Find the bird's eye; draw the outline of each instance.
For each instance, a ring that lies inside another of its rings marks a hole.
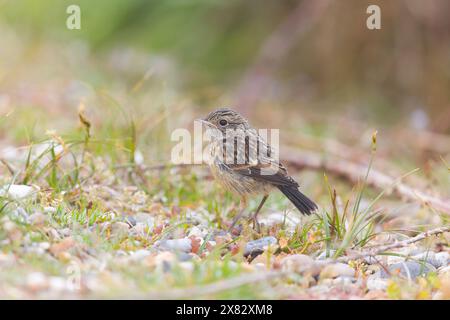
[[[222,126],[226,126],[228,123],[228,121],[223,119],[219,121],[219,124]]]

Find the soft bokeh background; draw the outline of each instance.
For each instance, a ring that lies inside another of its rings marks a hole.
[[[179,93],[187,91],[189,100],[195,105],[207,109],[224,103],[233,104],[236,97],[246,101],[245,95],[252,96],[250,107],[256,109],[261,105],[270,105],[279,112],[288,108],[295,109],[299,115],[314,108],[353,113],[355,117],[372,118],[377,122],[393,124],[410,120],[416,125],[440,132],[450,132],[450,5],[447,0],[371,1],[350,0],[346,1],[228,1],[180,0],[158,1],[133,0],[89,1],[32,0],[0,1],[1,36],[1,84],[3,89],[14,81],[12,77],[30,58],[32,66],[46,63],[35,56],[43,42],[51,41],[54,47],[48,49],[61,69],[40,75],[55,78],[65,74],[90,85],[110,88],[113,78],[97,74],[99,67],[109,66],[125,87],[130,87],[151,68],[156,74],[151,80]],[[69,4],[79,4],[82,14],[82,29],[78,31],[67,30],[65,26],[66,15],[65,10]],[[365,27],[366,9],[369,4],[378,4],[382,11],[382,30],[370,31]],[[256,64],[260,76],[269,78],[263,89],[256,92],[242,92],[242,84],[247,90],[253,87],[244,81]],[[92,54],[99,59],[99,64],[89,65],[82,60],[84,56]],[[289,28],[275,35],[284,23],[290,23]],[[270,43],[271,36],[278,36],[277,41]],[[263,52],[267,46],[271,47],[268,54]],[[141,90],[149,90],[145,85]]]
[[[378,130],[382,156],[395,158],[403,171],[415,166],[431,166],[437,163],[443,170],[442,157],[447,158],[450,126],[450,4],[447,0],[371,1],[205,1],[201,0],[135,1],[0,1],[0,112],[9,116],[1,121],[3,139],[24,143],[45,138],[46,130],[53,129],[60,134],[77,134],[79,104],[84,104],[97,138],[107,138],[121,148],[129,147],[122,137],[130,134],[130,124],[146,163],[168,161],[171,145],[169,141],[171,130],[181,127],[191,128],[193,119],[219,106],[231,106],[246,114],[257,127],[283,128],[281,139],[305,148],[316,147],[323,142],[303,141],[290,133],[326,137],[367,150],[372,132]],[[382,30],[368,30],[366,9],[371,3],[381,6]],[[81,30],[68,30],[66,9],[72,3],[81,7]]]

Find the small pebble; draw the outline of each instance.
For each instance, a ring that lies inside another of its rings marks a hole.
[[[351,285],[356,283],[361,280],[354,277],[348,276],[339,276],[334,279],[332,279],[332,285],[341,285],[346,286]]]
[[[47,213],[55,213],[57,212],[57,208],[51,207],[44,207],[44,212]]]
[[[177,256],[178,261],[182,262],[191,261],[195,255],[191,253],[179,252],[178,252],[176,256]]]
[[[388,266],[389,274],[383,269],[380,270],[381,274],[380,275],[381,278],[388,278],[392,276],[398,276],[398,275],[409,278],[413,279],[419,276],[428,274],[429,272],[437,270],[433,266],[427,263],[422,263],[414,261],[407,261],[399,263],[393,264]]]
[[[341,276],[354,277],[355,275],[355,270],[348,265],[343,263],[334,263],[336,264],[331,264],[324,267],[320,274],[320,278],[322,279],[329,278],[335,278]]]
[[[369,265],[380,264],[378,263],[383,262],[387,259],[386,258],[385,256],[378,255],[376,256],[372,256],[364,257],[364,262]]]
[[[125,217],[124,218],[124,222],[128,224],[131,227],[135,226],[137,222],[135,218],[132,216],[127,216]]]
[[[64,278],[58,277],[52,276],[54,277],[50,277],[48,281],[49,285],[49,287],[53,290],[60,292],[65,290],[67,286],[67,282]]]
[[[70,249],[75,246],[76,243],[72,238],[68,237],[57,243],[54,243],[49,249],[51,253],[57,256],[61,253],[63,252],[67,252]]]
[[[156,267],[156,268],[161,270],[164,272],[166,272],[170,270],[171,266],[177,259],[175,255],[171,252],[167,251],[159,253],[155,256],[150,256],[146,258],[146,261],[148,265]]]
[[[140,249],[132,253],[130,257],[130,260],[134,261],[138,261],[141,260],[146,257],[150,255],[152,253],[148,250],[144,249]]]
[[[39,245],[39,247],[45,250],[48,250],[50,247],[50,243],[46,242],[41,242],[37,245]]]
[[[188,253],[191,252],[192,248],[192,244],[190,239],[188,238],[180,238],[182,239],[177,239],[163,240],[159,242],[156,243],[156,245],[159,249],[166,250],[176,251],[180,251]]]
[[[127,235],[128,234],[129,226],[127,223],[121,222],[114,222],[111,226],[111,235],[115,237],[123,237]]]
[[[131,228],[130,233],[135,234],[133,235],[146,236],[147,234],[147,225],[143,223],[139,222]]]
[[[440,267],[440,264],[438,260],[436,260],[436,256],[434,252],[428,251],[413,256],[411,260],[414,260],[420,262],[426,262],[432,265],[437,268]]]
[[[189,261],[182,261],[184,262],[180,262],[179,265],[181,268],[189,272],[192,272],[194,270],[194,266],[195,267],[193,263]]]
[[[190,230],[188,234],[188,237],[194,236],[202,238],[206,235],[199,227],[195,226],[193,226]]]
[[[385,279],[380,279],[376,277],[369,277],[367,280],[366,285],[369,291],[370,290],[379,290],[383,291],[386,290],[387,286],[387,280]]]
[[[17,225],[13,222],[8,220],[9,221],[4,222],[3,225],[3,230],[7,232],[8,238],[12,241],[19,241],[21,240],[23,235],[21,231]]]
[[[36,198],[36,193],[40,190],[38,189],[40,188],[26,185],[17,185],[13,184],[11,185],[7,185],[3,186],[0,190],[0,196],[5,196],[12,199],[13,200],[23,200],[27,198],[34,199]]]
[[[25,209],[21,207],[18,207],[18,208],[12,211],[12,215],[18,217],[16,218],[24,219],[22,220],[27,221],[29,218],[29,216]]]
[[[47,218],[47,216],[40,212],[37,212],[33,214],[29,217],[29,220],[30,224],[37,226],[42,226],[45,222]]]
[[[142,213],[137,213],[134,217],[136,223],[142,223],[146,225],[152,230],[155,224],[155,218],[151,215],[147,213],[144,213],[140,212]]]
[[[434,266],[438,268],[440,267],[444,267],[449,265],[450,260],[450,256],[449,252],[440,252],[435,254],[435,259],[437,262],[438,266]]]
[[[438,273],[438,274],[443,275],[448,275],[450,278],[450,266],[445,266],[447,267],[443,267],[439,268]]]
[[[66,237],[70,236],[72,234],[72,230],[69,228],[62,228],[64,229],[59,229],[58,232],[62,235],[60,236]]]
[[[294,254],[283,258],[280,263],[281,263],[281,267],[283,271],[288,271],[293,272],[302,273],[309,270],[311,271],[314,267],[315,266],[315,262],[312,258],[307,255],[299,254]]]
[[[248,256],[250,255],[255,256],[263,252],[269,245],[273,245],[277,244],[277,239],[271,236],[267,236],[269,237],[266,237],[248,242],[244,250],[244,256]]]
[[[26,283],[29,288],[33,291],[36,291],[45,289],[48,287],[48,283],[47,279],[43,273],[39,272],[32,272],[27,275],[26,279]]]
[[[405,261],[405,257],[395,256],[388,256],[387,259],[387,264],[390,265],[401,263]]]

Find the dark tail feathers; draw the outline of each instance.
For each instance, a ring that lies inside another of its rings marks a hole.
[[[306,196],[299,191],[297,187],[291,186],[278,186],[279,190],[297,207],[300,212],[306,215],[310,214],[318,208],[316,204]]]

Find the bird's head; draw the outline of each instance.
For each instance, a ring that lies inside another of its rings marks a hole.
[[[201,119],[204,124],[211,128],[217,129],[224,133],[228,130],[245,130],[251,128],[247,120],[237,112],[231,109],[227,108],[220,108],[210,113],[203,119]]]

